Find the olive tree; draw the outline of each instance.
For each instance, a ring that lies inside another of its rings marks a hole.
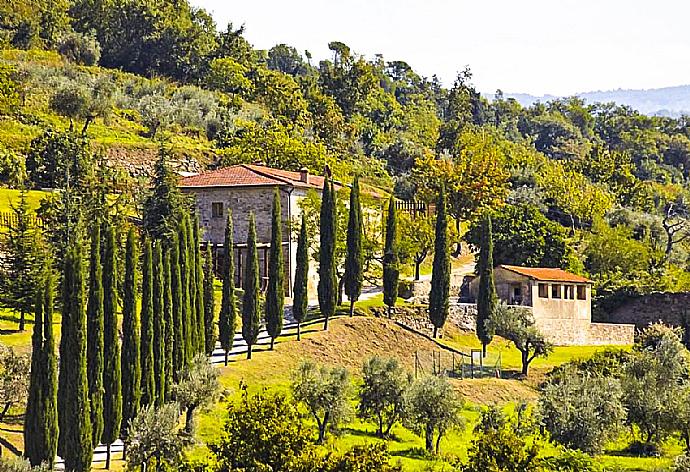
[[[393,426],[403,418],[405,413],[405,394],[412,380],[411,375],[404,370],[396,359],[388,358],[372,357],[364,363],[362,371],[363,382],[359,391],[359,400],[357,415],[364,420],[374,421],[377,427],[377,436],[382,437],[388,437]]]
[[[174,398],[178,401],[180,405],[186,412],[186,416],[185,429],[187,433],[192,434],[194,429],[194,414],[201,407],[208,404],[213,401],[219,388],[218,375],[217,369],[212,365],[208,361],[204,354],[198,354],[190,365],[184,368],[178,375],[179,381],[174,385],[172,390]]]
[[[350,386],[350,379],[347,370],[341,367],[334,367],[320,366],[310,361],[304,361],[294,372],[291,386],[294,398],[305,405],[317,423],[318,429],[318,444],[322,443],[328,428],[336,429],[340,423],[348,419],[351,415],[351,407],[349,402]]]
[[[634,355],[627,365],[622,381],[624,405],[627,411],[627,423],[638,427],[646,450],[654,451],[661,441],[674,431],[676,421],[678,417],[677,400],[682,394],[683,382],[687,375],[687,364],[685,349],[680,340],[679,331],[659,325],[652,325],[641,333],[639,340],[634,347]]]
[[[187,443],[187,438],[178,431],[179,407],[178,403],[169,403],[157,408],[153,404],[143,408],[131,422],[128,436],[125,441],[128,469],[139,467],[144,472],[153,461],[156,465],[167,464],[172,468],[181,462],[183,449]]]
[[[413,383],[408,391],[406,400],[409,408],[406,418],[406,426],[418,435],[424,435],[426,452],[439,454],[441,438],[451,429],[464,429],[465,422],[461,412],[464,405],[464,400],[455,391],[446,378],[434,376],[427,376]]]
[[[601,376],[592,376],[580,373],[571,368],[553,382],[548,382],[541,392],[538,405],[542,425],[548,430],[553,440],[571,449],[576,449],[589,453],[599,453],[607,441],[615,438],[625,418],[625,410],[622,404],[622,391],[618,380]]]
[[[30,358],[28,355],[18,354],[11,348],[0,345],[0,423],[11,407],[16,403],[24,402],[27,398],[30,367]]]
[[[515,307],[510,307],[502,303],[497,306],[490,320],[496,334],[512,342],[521,353],[522,375],[527,375],[530,363],[537,357],[545,357],[549,355],[553,348],[552,344],[547,341],[542,333],[536,327],[532,313],[527,309]]]

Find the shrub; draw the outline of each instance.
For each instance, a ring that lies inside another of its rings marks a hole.
[[[129,468],[150,464],[154,460],[158,466],[164,464],[173,467],[181,461],[183,448],[189,441],[177,431],[177,427],[179,416],[179,405],[175,403],[168,403],[159,408],[149,406],[142,409],[132,421],[129,430],[129,434],[125,441],[127,452],[127,464]]]
[[[671,472],[690,472],[690,456],[687,452],[683,454],[676,457],[671,468]]]
[[[232,470],[271,470],[278,471],[285,470],[301,453],[308,444],[308,433],[296,406],[282,393],[268,394],[265,390],[250,396],[245,385],[243,385],[241,402],[228,406],[228,415],[221,439],[216,443],[210,444],[209,447],[218,465],[216,472],[228,472]]]
[[[10,457],[8,458],[0,458],[0,471],[5,472],[50,472],[51,469],[45,464],[36,467],[32,467],[28,460],[18,457]]]
[[[59,42],[57,50],[64,57],[69,61],[81,65],[92,66],[97,64],[100,58],[101,50],[99,44],[94,35],[85,35],[78,33],[69,33]]]
[[[15,151],[8,149],[6,149],[0,146],[0,182],[11,187],[18,187],[22,185],[26,177],[25,157]]]

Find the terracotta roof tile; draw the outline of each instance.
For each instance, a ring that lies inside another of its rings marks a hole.
[[[182,178],[179,182],[180,187],[220,187],[243,186],[293,186],[311,188],[321,188],[324,178],[310,175],[310,183],[301,182],[299,172],[284,171],[263,166],[253,165],[236,165]]]
[[[505,265],[501,265],[500,267],[515,273],[529,277],[537,280],[579,283],[591,283],[590,279],[556,268],[535,268]]]

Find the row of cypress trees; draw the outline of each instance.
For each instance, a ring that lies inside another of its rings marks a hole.
[[[200,251],[198,223],[183,215],[171,245],[147,238],[143,241],[141,311],[137,313],[138,244],[134,229],[128,231],[125,253],[122,317],[122,350],[119,343],[117,308],[117,248],[114,230],[108,225],[94,225],[90,233],[91,238],[89,260],[88,297],[83,267],[84,255],[78,237],[70,241],[63,266],[62,301],[62,336],[60,344],[60,367],[58,375],[52,330],[53,280],[49,268],[36,296],[31,377],[25,429],[26,455],[32,464],[54,463],[56,452],[64,459],[66,471],[82,471],[90,468],[94,447],[100,443],[108,445],[107,468],[110,464],[110,446],[117,438],[126,436],[128,426],[141,407],[150,404],[161,405],[170,398],[172,385],[179,371],[201,352],[211,353],[215,344],[212,295],[213,279],[211,261],[204,262]]]

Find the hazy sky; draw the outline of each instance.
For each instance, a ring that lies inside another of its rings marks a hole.
[[[230,20],[236,27],[245,23],[247,39],[257,48],[267,49],[278,43],[287,43],[302,51],[308,49],[316,60],[331,56],[326,43],[335,40],[348,44],[352,50],[369,57],[381,52],[386,60],[406,60],[420,75],[429,76],[435,73],[447,84],[452,83],[457,71],[469,64],[474,74],[474,82],[481,91],[492,92],[499,88],[505,92],[548,93],[561,95],[587,91],[621,88],[649,88],[690,84],[690,1],[684,0],[416,0],[352,0],[337,2],[321,0],[191,0],[193,4],[209,10],[222,29]]]

